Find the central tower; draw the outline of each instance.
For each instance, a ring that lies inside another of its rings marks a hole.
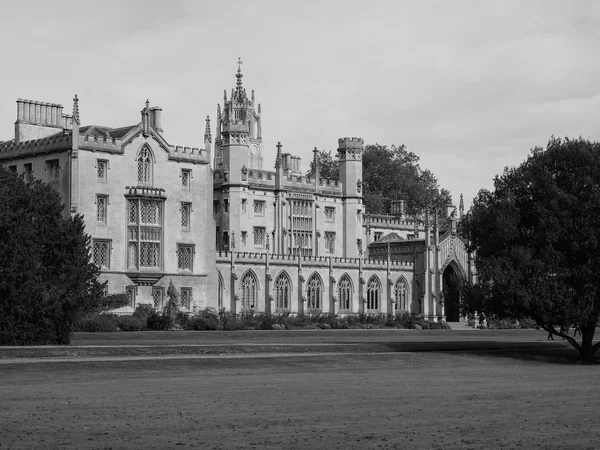
[[[217,128],[215,146],[215,158],[214,165],[215,169],[229,174],[229,183],[241,182],[241,168],[262,170],[263,162],[262,149],[261,112],[260,104],[256,105],[254,91],[250,92],[252,97],[248,97],[242,82],[243,75],[241,69],[242,60],[238,58],[238,69],[236,75],[236,87],[231,89],[231,97],[227,99],[227,91],[224,91],[223,110],[218,103],[217,112]]]

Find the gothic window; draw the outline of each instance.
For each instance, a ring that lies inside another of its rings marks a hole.
[[[375,232],[374,235],[374,241],[376,241],[380,240],[383,234],[382,232]]]
[[[181,290],[180,300],[181,306],[184,310],[185,309],[189,310],[191,306],[192,294],[192,288],[188,287],[182,287]]]
[[[246,231],[242,231],[241,234],[241,242],[242,246],[246,246],[247,242],[247,233]]]
[[[193,266],[194,246],[190,245],[178,244],[177,247],[177,254],[178,270],[193,270]]]
[[[128,206],[129,212],[128,217],[129,221],[128,232],[128,267],[133,269],[148,268],[161,268],[162,226],[163,222],[161,201],[141,199],[131,199]]]
[[[189,232],[190,228],[191,204],[189,203],[182,202],[181,205],[181,228]]]
[[[221,309],[223,306],[223,301],[224,285],[224,281],[220,272],[218,272],[218,296],[217,300],[218,304],[218,309]]]
[[[26,163],[25,165],[24,163],[25,175],[25,181],[29,182],[33,181],[33,174],[32,163]]]
[[[135,309],[136,303],[136,287],[134,286],[127,286],[126,289],[126,294],[129,301],[129,306],[134,309]]]
[[[336,233],[332,232],[325,232],[325,251],[332,254],[335,253],[335,239]]]
[[[96,265],[100,268],[110,269],[110,252],[111,242],[108,240],[93,240],[93,260]]]
[[[108,197],[104,195],[97,195],[96,197],[97,223],[107,224],[107,215]]]
[[[191,170],[189,169],[182,169],[181,172],[181,177],[182,187],[189,189],[191,186]]]
[[[223,210],[226,214],[228,212],[229,204],[229,203],[228,199],[224,199],[223,202]]]
[[[47,175],[48,181],[57,181],[59,178],[59,159],[54,159],[56,160],[52,160],[46,161],[46,165]]]
[[[338,285],[338,292],[339,310],[351,310],[352,288],[350,279],[348,275],[344,274],[340,279]]]
[[[152,291],[153,303],[155,309],[158,310],[162,310],[163,306],[164,296],[164,289],[160,287],[153,287]]]
[[[250,309],[255,308],[257,296],[257,283],[255,275],[251,272],[247,272],[244,276],[242,280],[240,285],[241,291],[241,309]]]
[[[107,180],[108,161],[104,160],[97,160],[97,166],[96,164],[97,172],[97,180],[100,182],[106,182]]]
[[[257,216],[264,216],[265,214],[265,202],[263,201],[254,201],[254,214]]]
[[[334,222],[335,220],[335,208],[333,207],[325,207],[324,209],[325,213],[325,217],[326,221],[330,222]]]
[[[291,246],[289,250],[289,254],[297,255],[312,256],[313,247],[313,209],[312,202],[300,200],[290,200],[291,224],[290,223],[291,233]]]
[[[275,305],[276,309],[289,309],[290,305],[290,280],[286,273],[282,272],[277,278],[275,282]]]
[[[372,276],[369,281],[367,285],[367,310],[375,311],[379,309],[380,298],[380,294],[381,288],[379,280],[374,276]]]
[[[264,227],[254,227],[253,234],[254,232],[254,245],[259,247],[263,247],[265,244],[265,237],[266,231]]]
[[[400,277],[397,281],[394,290],[396,304],[395,302],[395,309],[398,311],[408,311],[407,283],[404,277]]]
[[[244,213],[244,215],[247,211],[247,201],[246,199],[242,199],[241,204],[242,213]]]
[[[217,201],[213,201],[213,214],[218,214],[220,211],[220,201],[216,200]]]
[[[151,184],[152,182],[151,175],[152,177],[152,155],[151,151],[148,147],[144,146],[139,153],[137,160],[138,179],[138,183],[145,184]]]
[[[307,308],[316,310],[321,308],[323,287],[320,279],[316,273],[309,278],[307,285]]]

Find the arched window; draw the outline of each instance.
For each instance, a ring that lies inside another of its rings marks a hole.
[[[338,285],[338,292],[339,310],[351,310],[352,288],[350,279],[348,275],[344,274],[340,279]]]
[[[323,287],[320,279],[316,273],[309,278],[307,285],[307,309],[321,309],[322,293]]]
[[[218,300],[217,298],[218,304],[218,309],[221,309],[223,306],[223,301],[224,283],[223,278],[220,272],[218,272]]]
[[[367,310],[379,310],[380,294],[381,289],[379,280],[374,276],[372,276],[369,281],[367,287]]]
[[[395,285],[394,291],[395,299],[395,307],[396,311],[408,311],[408,298],[407,283],[404,277],[400,277],[397,281]]]
[[[276,309],[289,309],[290,305],[290,290],[291,292],[290,282],[289,278],[285,272],[282,272],[277,278],[274,285],[275,287],[275,305]]]
[[[257,296],[257,283],[255,275],[251,272],[247,272],[244,276],[241,282],[241,309],[248,309],[255,308]]]
[[[138,183],[145,184],[151,184],[152,182],[151,178],[152,174],[152,154],[150,149],[145,145],[140,151],[137,160],[138,179]]]

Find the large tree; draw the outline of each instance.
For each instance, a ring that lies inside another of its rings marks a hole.
[[[388,147],[383,144],[366,145],[363,152],[363,198],[367,212],[375,214],[389,214],[391,210],[391,202],[395,200],[404,200],[407,214],[423,218],[427,215],[437,214],[445,215],[446,209],[452,202],[449,192],[444,189],[440,189],[436,177],[428,170],[422,169],[419,164],[419,157],[412,152],[407,151],[405,145]],[[339,161],[331,155],[330,151],[320,150],[317,156],[321,178],[339,180]],[[306,176],[315,176],[314,160],[312,160]]]
[[[531,317],[548,332],[562,337],[578,350],[580,359],[590,361],[599,347],[600,343],[593,344],[593,338],[600,314],[600,161],[600,144],[581,139],[576,140],[551,138],[546,149],[536,148],[519,167],[507,168],[494,181],[494,192],[480,191],[469,213],[461,224],[463,233],[470,241],[471,250],[475,250],[478,284],[465,286],[464,301],[465,312],[476,310],[511,318]],[[572,325],[582,332],[580,343],[566,331]]]
[[[90,237],[84,233],[83,217],[64,218],[63,209],[58,193],[48,185],[39,181],[25,182],[22,178],[0,167],[0,344],[7,345],[40,344],[69,344],[73,322],[86,313],[101,311],[107,304],[113,307],[122,306],[122,298],[104,297],[104,285],[97,281],[99,270],[90,260]]]

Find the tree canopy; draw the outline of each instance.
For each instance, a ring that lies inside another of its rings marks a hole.
[[[600,144],[581,139],[566,139],[551,138],[546,149],[535,148],[521,166],[505,169],[503,174],[494,178],[494,192],[481,190],[475,200],[471,210],[461,223],[461,233],[469,239],[471,250],[475,250],[478,284],[465,286],[463,297],[465,312],[476,310],[509,318],[531,317],[548,332],[565,338],[579,351],[580,359],[590,361],[600,344],[591,345],[600,314],[600,183]],[[566,331],[571,325],[582,331],[580,343]]]
[[[96,281],[100,270],[90,260],[90,237],[85,234],[83,218],[79,216],[64,218],[59,194],[53,188],[39,181],[25,182],[22,178],[0,167],[0,344],[7,345],[38,344],[64,344],[69,343],[73,322],[87,313],[123,306],[123,297],[104,296],[104,285]]]
[[[389,214],[391,210],[391,202],[395,200],[404,200],[407,214],[420,217],[426,213],[432,214],[439,213],[445,216],[446,209],[452,202],[449,192],[444,189],[440,189],[436,177],[428,170],[420,168],[419,157],[412,152],[407,151],[405,145],[388,147],[383,144],[366,145],[363,152],[363,199],[367,213],[378,214]],[[339,161],[331,155],[330,151],[320,150],[317,157],[321,178],[339,180]],[[314,161],[312,161],[307,176],[315,176]]]

